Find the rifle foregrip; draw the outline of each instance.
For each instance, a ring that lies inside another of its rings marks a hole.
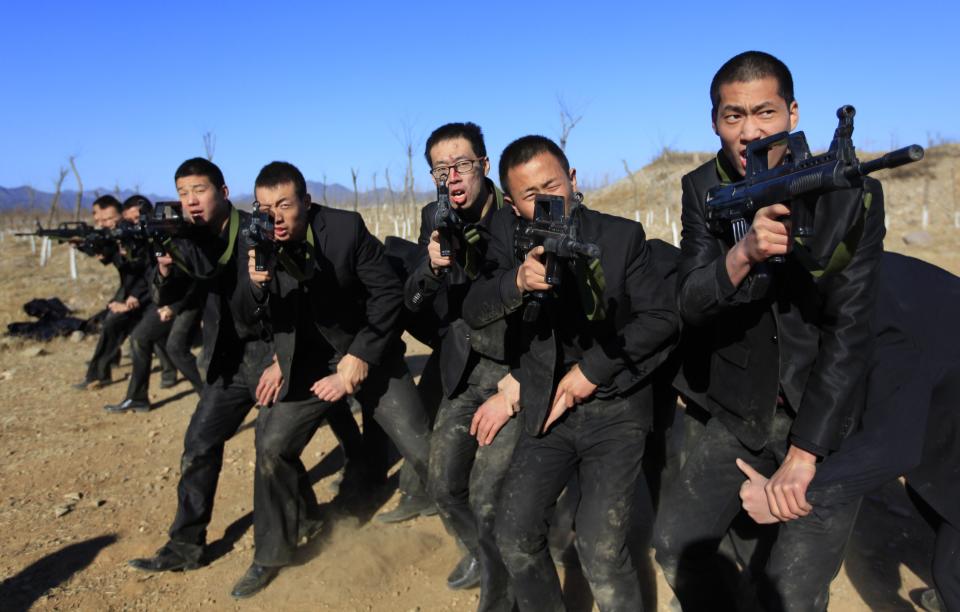
[[[255,271],[260,272],[266,271],[266,267],[265,258],[261,248],[259,247],[254,247],[255,263]]]

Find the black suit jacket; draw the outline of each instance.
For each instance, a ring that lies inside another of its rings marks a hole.
[[[862,409],[865,371],[874,339],[869,320],[876,293],[876,274],[882,251],[884,216],[882,189],[877,181],[867,178],[862,189],[839,191],[820,197],[816,205],[815,235],[805,251],[806,259],[824,267],[843,239],[852,256],[842,269],[817,276],[808,271],[795,253],[784,264],[774,265],[766,280],[753,273],[737,288],[733,286],[726,271],[725,256],[731,244],[708,231],[705,221],[705,195],[708,189],[722,182],[715,159],[683,177],[681,258],[677,278],[678,306],[689,333],[696,338],[686,355],[679,389],[713,413],[748,448],[759,449],[767,442],[780,388],[796,414],[790,441],[821,456],[835,449],[856,422]],[[864,199],[871,201],[864,215]]]
[[[269,318],[276,354],[285,379],[280,398],[285,397],[288,392],[297,337],[296,323],[300,317],[299,309],[304,297],[310,305],[317,330],[338,355],[353,354],[375,367],[388,359],[402,359],[404,348],[400,336],[402,331],[398,323],[403,300],[401,282],[383,254],[383,246],[367,229],[360,214],[312,204],[308,212],[309,228],[315,239],[311,270],[305,270],[309,278],[300,282],[279,264],[269,287],[265,315]]]
[[[146,306],[152,299],[150,288],[150,280],[155,270],[151,263],[149,255],[145,248],[136,252],[123,255],[117,250],[111,257],[111,261],[116,268],[120,278],[120,284],[111,301],[123,302],[129,297],[136,297],[141,304],[141,307]]]
[[[463,379],[468,375],[467,368],[472,352],[500,362],[505,361],[506,323],[502,319],[489,322],[479,329],[473,330],[462,320],[462,309],[471,281],[465,269],[465,248],[457,249],[454,264],[441,276],[433,275],[427,251],[431,236],[436,227],[437,202],[431,202],[422,209],[418,245],[422,248],[413,273],[406,280],[404,290],[404,304],[409,311],[434,322],[437,328],[433,348],[439,351],[441,380],[445,394],[449,397],[455,394]],[[486,256],[490,222],[495,212],[503,206],[503,195],[488,178],[488,187],[494,195],[493,203],[476,224],[466,224],[464,230],[475,227],[481,237],[473,246],[477,258],[481,260]],[[465,239],[460,235],[460,243],[465,245]]]
[[[227,379],[237,371],[243,358],[243,346],[245,342],[261,340],[260,313],[251,293],[246,249],[237,235],[228,260],[222,265],[217,262],[225,252],[230,226],[218,237],[206,228],[196,228],[188,237],[173,238],[173,248],[185,270],[179,266],[173,267],[171,275],[166,278],[156,275],[158,305],[171,305],[179,302],[196,290],[198,280],[206,292],[202,321],[203,349],[198,365],[205,373],[207,383]],[[249,214],[238,210],[238,224],[241,228],[248,222]]]
[[[677,339],[679,322],[673,296],[662,269],[658,267],[639,223],[593,211],[581,206],[578,210],[581,240],[599,245],[605,285],[602,298],[606,311],[604,320],[576,322],[583,330],[576,342],[584,349],[580,367],[585,376],[598,386],[612,388],[617,396],[626,398],[643,412],[648,425],[652,417],[651,374],[668,356]],[[483,277],[472,284],[463,307],[463,318],[473,327],[478,328],[509,315],[509,336],[519,340],[514,353],[514,375],[520,383],[521,404],[525,430],[531,435],[539,434],[548,413],[557,383],[565,372],[558,359],[557,339],[543,312],[536,324],[522,322],[522,309],[525,299],[515,284],[520,263],[514,251],[513,236],[518,220],[512,209],[506,208],[496,212],[491,222],[487,264]],[[576,283],[575,275],[565,272],[564,283]],[[546,302],[544,308],[555,307],[556,303]]]
[[[960,278],[923,261],[897,254],[885,253],[880,267],[878,300],[873,319],[878,343],[869,367],[867,403],[861,429],[842,442],[841,449],[820,465],[808,492],[808,499],[815,505],[839,504],[852,500],[902,475],[906,475],[908,484],[942,516],[956,526],[960,526],[960,446],[956,443],[960,430],[960,357],[960,321],[955,314],[960,311]]]

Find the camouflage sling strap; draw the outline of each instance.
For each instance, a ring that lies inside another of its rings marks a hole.
[[[239,230],[239,210],[231,206],[231,210],[228,223],[228,243],[225,250],[218,259],[216,267],[212,273],[208,275],[203,275],[189,269],[185,261],[170,237],[164,239],[163,244],[175,264],[185,273],[190,277],[196,280],[208,280],[216,277],[231,259],[234,251]]]

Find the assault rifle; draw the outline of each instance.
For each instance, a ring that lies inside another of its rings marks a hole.
[[[571,260],[580,256],[597,260],[601,255],[601,250],[598,245],[579,241],[579,228],[573,217],[566,209],[565,197],[541,194],[535,196],[534,217],[532,221],[521,220],[514,234],[514,245],[517,256],[523,259],[532,248],[544,246],[545,282],[555,287],[561,284],[562,276],[562,268],[558,267],[558,261]],[[544,292],[533,292],[534,299],[528,304],[523,316],[525,321],[535,321],[539,315],[540,304],[546,297]]]
[[[782,132],[749,144],[746,151],[746,175],[742,181],[713,187],[706,194],[706,222],[711,232],[722,237],[731,231],[734,244],[745,236],[758,209],[777,203],[785,203],[791,207],[792,234],[804,238],[813,236],[815,198],[804,198],[862,185],[863,178],[874,171],[896,167],[921,160],[925,151],[920,145],[911,145],[888,153],[875,160],[864,162],[858,160],[852,140],[855,107],[846,104],[836,111],[839,123],[828,151],[812,157],[804,133],[800,131],[794,133]],[[768,151],[785,143],[792,158],[775,168],[768,168]],[[783,262],[782,256],[767,260],[774,263]]]
[[[446,184],[447,176],[442,174],[438,187],[437,207],[435,217],[435,225],[438,232],[441,256],[446,257],[452,256],[454,235],[461,231],[463,224],[459,216],[453,208],[450,201],[449,191]]]
[[[159,257],[166,255],[166,248],[164,243],[172,237],[184,235],[191,226],[183,219],[181,204],[177,202],[158,202],[152,214],[136,223],[122,222],[112,231],[112,235],[115,239],[133,249],[144,243],[149,243],[153,248],[154,256]]]
[[[35,236],[53,238],[59,243],[70,242],[80,251],[89,256],[100,255],[110,255],[115,251],[116,245],[110,234],[110,230],[102,228],[96,228],[84,222],[79,221],[71,222],[62,222],[55,228],[43,228],[38,220],[36,230],[32,232],[25,232],[14,234],[18,236]]]
[[[268,270],[268,257],[275,252],[274,220],[267,212],[261,211],[259,202],[254,201],[253,210],[246,225],[241,228],[240,232],[247,246],[255,249],[255,271],[262,272]]]

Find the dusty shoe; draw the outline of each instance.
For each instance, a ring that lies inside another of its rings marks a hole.
[[[128,563],[128,565],[138,570],[154,572],[191,570],[199,567],[199,562],[188,560],[166,546],[164,546],[155,553],[154,557],[132,559]]]
[[[126,399],[118,404],[109,404],[104,406],[104,409],[108,412],[119,413],[131,410],[138,412],[148,412],[151,410],[151,406],[148,401],[140,400]]]
[[[437,514],[437,510],[435,505],[432,501],[425,497],[417,497],[402,493],[398,504],[393,510],[380,513],[375,517],[379,522],[386,523],[398,523],[421,516],[431,516]]]
[[[171,388],[177,385],[179,381],[175,372],[171,375],[167,374],[168,373],[163,373],[161,377],[160,388],[165,389]]]
[[[280,567],[270,567],[259,565],[253,562],[244,575],[235,585],[231,592],[231,596],[238,599],[249,598],[262,590],[279,574]]]
[[[929,589],[922,592],[920,599],[921,607],[928,612],[940,612],[944,609],[941,603],[938,595],[935,589]]]
[[[104,386],[107,381],[95,380],[89,380],[85,379],[85,380],[71,385],[72,388],[78,390],[92,390],[100,388]]]
[[[458,563],[447,579],[447,584],[450,589],[459,590],[476,588],[480,585],[481,577],[481,573],[479,561],[468,552]]]

